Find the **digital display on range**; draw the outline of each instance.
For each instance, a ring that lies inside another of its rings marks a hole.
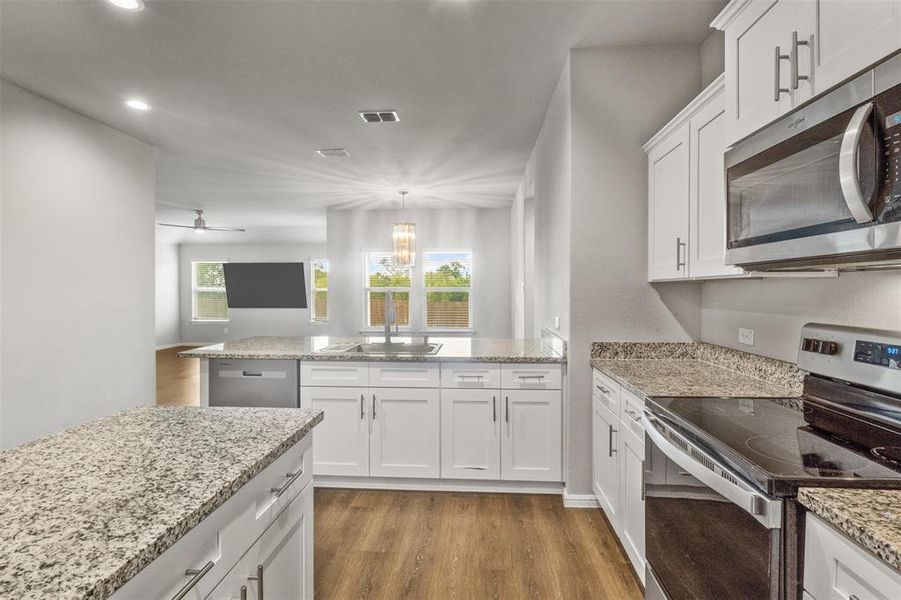
[[[855,346],[854,361],[894,369],[901,369],[901,345],[897,345],[857,340]]]
[[[901,125],[901,111],[900,111],[886,117],[885,120],[885,125],[886,129],[899,125]]]

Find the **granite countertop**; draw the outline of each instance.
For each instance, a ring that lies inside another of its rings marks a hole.
[[[836,488],[800,488],[798,495],[799,502],[815,514],[841,531],[897,570],[901,571],[901,490],[844,489]]]
[[[796,398],[801,396],[803,372],[791,363],[704,343],[596,343],[593,347],[591,365],[635,393],[649,397],[751,397]]]
[[[323,418],[320,410],[248,408],[144,407],[94,421],[10,450],[0,451],[0,598],[72,600],[98,600],[107,598],[304,436]]]
[[[486,338],[444,338],[428,337],[429,342],[443,344],[438,353],[433,355],[407,355],[403,356],[352,352],[322,352],[324,348],[339,344],[353,345],[370,341],[384,341],[383,337],[372,338],[306,337],[257,336],[189,350],[178,354],[181,358],[262,359],[283,359],[337,361],[370,361],[453,362],[538,363],[560,363],[564,360],[549,344],[537,339],[526,340]],[[396,341],[409,341],[414,338],[395,337]],[[425,338],[415,338],[419,342]]]

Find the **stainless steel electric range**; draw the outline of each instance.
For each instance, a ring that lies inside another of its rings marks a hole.
[[[801,599],[803,563],[804,510],[794,498],[801,486],[901,488],[901,332],[809,324],[802,328],[797,365],[807,372],[802,399],[656,398],[647,401],[643,417],[646,434],[645,496],[646,504],[646,599]]]

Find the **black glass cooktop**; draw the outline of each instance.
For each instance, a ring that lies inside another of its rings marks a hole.
[[[892,447],[866,448],[832,436],[810,426],[802,412],[774,399],[700,398],[655,398],[648,401],[647,407],[656,417],[661,417],[735,469],[749,481],[770,494],[792,495],[798,487],[816,485],[901,487],[901,458]]]

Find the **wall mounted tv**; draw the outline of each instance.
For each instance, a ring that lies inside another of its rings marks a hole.
[[[233,263],[223,264],[225,279],[228,308],[308,308],[303,263],[297,262]]]

